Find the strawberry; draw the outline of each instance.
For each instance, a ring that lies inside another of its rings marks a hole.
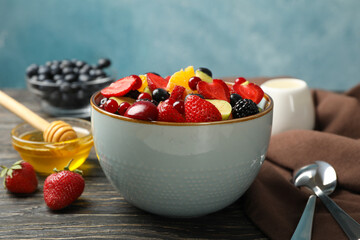
[[[257,85],[253,83],[248,83],[250,82],[246,81],[241,83],[239,82],[234,84],[233,87],[235,93],[239,94],[242,98],[246,99],[250,99],[257,104],[261,101],[264,95],[264,93],[260,86]]]
[[[128,76],[118,80],[111,84],[107,87],[101,90],[101,94],[105,97],[109,98],[110,97],[117,97],[126,95],[126,94],[132,90],[136,90],[142,86],[142,81],[140,77],[136,75],[131,75],[129,76]]]
[[[185,105],[185,116],[186,122],[203,122],[218,121],[222,120],[222,118],[221,114],[217,108],[211,103],[203,99],[196,95],[189,95],[186,100]]]
[[[147,78],[148,86],[151,92],[158,88],[166,89],[168,83],[169,82],[160,76],[152,73],[147,73]]]
[[[170,97],[169,98],[170,100],[174,102],[179,100],[183,100],[183,95],[186,89],[185,88],[185,87],[178,85],[176,85],[171,93]]]
[[[13,193],[26,193],[24,194],[32,193],[36,191],[38,185],[38,181],[34,169],[30,163],[21,160],[16,162],[9,168],[2,166],[3,170],[1,172],[0,176],[3,177],[5,176],[4,181],[4,187],[9,191]]]
[[[171,75],[167,76],[164,78],[168,83],[171,77]]]
[[[213,81],[209,83],[204,81],[200,81],[197,85],[197,91],[207,99],[217,99],[224,100],[230,102],[230,94],[229,89],[227,85],[223,80],[217,79],[213,79]]]
[[[168,99],[163,102],[161,102],[158,106],[159,113],[158,117],[158,121],[175,122],[185,122],[185,119],[181,113],[180,113],[174,108],[172,99],[171,101]]]
[[[79,198],[83,191],[85,186],[85,182],[82,176],[82,171],[78,170],[72,171],[69,170],[69,167],[72,161],[72,159],[65,168],[61,171],[54,169],[55,173],[48,176],[45,180],[43,189],[45,202],[50,209],[54,210],[58,210],[66,207]]]

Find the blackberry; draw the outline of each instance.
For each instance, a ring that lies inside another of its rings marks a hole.
[[[259,113],[259,110],[256,104],[250,99],[244,99],[237,101],[235,105],[232,109],[232,112],[233,118],[240,118],[252,115]]]

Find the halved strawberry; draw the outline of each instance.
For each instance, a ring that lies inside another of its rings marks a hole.
[[[171,77],[171,75],[167,76],[164,78],[168,83]]]
[[[230,94],[229,89],[225,82],[223,80],[217,79],[213,79],[213,82],[209,83],[204,81],[200,81],[197,85],[197,91],[207,99],[217,99],[224,100],[230,102]]]
[[[129,92],[130,90],[134,90],[134,87],[138,87],[140,84],[140,87],[142,82],[141,79],[136,75],[131,75],[118,80],[113,83],[112,83],[107,87],[101,90],[101,94],[105,97],[109,98],[110,97],[118,97],[123,96]]]
[[[147,73],[147,78],[148,86],[151,91],[151,92],[158,88],[166,89],[168,83],[169,82],[160,76],[152,73]]]
[[[219,111],[213,104],[203,99],[196,95],[189,95],[186,100],[185,105],[185,116],[186,122],[204,122],[217,121],[221,121],[222,119],[221,113]]]
[[[246,81],[240,84],[234,84],[233,87],[234,91],[238,94],[243,98],[246,99],[250,99],[257,104],[261,101],[264,95],[264,93],[260,86],[257,85],[253,83],[248,83],[250,82]]]
[[[161,102],[158,106],[158,110],[159,112],[158,117],[158,121],[175,122],[185,122],[185,119],[182,114],[179,113],[173,106],[173,101],[172,101],[168,99],[163,102]]]
[[[176,85],[171,93],[171,94],[169,98],[170,100],[174,102],[179,100],[183,100],[183,95],[186,89],[182,86]]]

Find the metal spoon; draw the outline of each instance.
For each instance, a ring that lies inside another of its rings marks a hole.
[[[360,225],[352,218],[346,213],[332,200],[326,195],[329,194],[335,189],[337,180],[335,171],[333,167],[325,162],[321,161],[315,161],[317,163],[309,165],[302,173],[301,172],[295,182],[295,186],[305,186],[312,190],[321,200],[341,227],[349,239],[360,239]],[[326,187],[324,186],[329,186],[328,191],[325,191]],[[330,191],[333,187],[334,189]]]
[[[315,176],[315,178],[318,182],[318,185],[325,194],[331,194],[335,190],[336,184],[336,174],[329,174],[329,171],[325,176],[325,170],[331,167],[328,163],[321,161],[314,162],[316,163],[305,166],[300,169],[294,174],[293,179],[294,185],[298,187],[303,185],[303,181],[307,181],[311,176]],[[310,240],[311,238],[312,227],[313,217],[315,209],[316,197],[315,195],[311,195],[308,200],[302,215],[295,231],[292,237],[292,240]]]

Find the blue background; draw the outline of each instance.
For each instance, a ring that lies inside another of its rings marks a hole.
[[[98,58],[107,57],[114,61],[110,72],[117,78],[132,74],[140,74],[150,71],[168,75],[188,65],[208,67],[213,71],[215,77],[226,76],[242,76],[246,77],[288,75],[306,80],[311,87],[333,90],[345,90],[359,83],[360,67],[360,0],[354,0],[224,0],[179,0],[175,1],[163,0],[78,0],[0,0],[0,87],[25,87],[24,75],[26,67],[32,63],[43,64],[48,60],[77,59],[95,64]]]

